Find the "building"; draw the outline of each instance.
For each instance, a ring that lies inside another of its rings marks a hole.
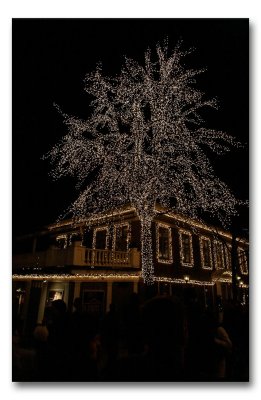
[[[123,312],[131,293],[137,293],[142,301],[155,294],[179,296],[185,298],[191,287],[204,307],[210,307],[219,300],[227,301],[232,298],[232,263],[236,269],[239,295],[240,301],[246,303],[248,299],[248,241],[238,238],[233,242],[232,234],[166,211],[160,207],[152,226],[153,255],[155,274],[155,283],[151,286],[144,285],[142,275],[140,232],[140,221],[134,209],[127,206],[115,212],[98,216],[80,223],[74,223],[71,219],[50,225],[40,232],[18,238],[14,245],[13,268],[13,299],[14,315],[22,320],[26,331],[31,331],[36,323],[42,323],[45,307],[56,299],[64,299],[68,309],[72,311],[74,298],[80,298],[84,310],[101,316],[108,310],[111,303],[115,304],[119,312]]]

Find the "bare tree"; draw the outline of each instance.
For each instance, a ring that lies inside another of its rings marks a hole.
[[[202,213],[207,213],[218,218],[222,223],[226,223],[235,212],[237,200],[227,186],[215,174],[205,150],[209,149],[215,153],[221,154],[229,150],[231,146],[239,145],[232,137],[222,132],[206,128],[200,111],[206,107],[217,107],[216,99],[208,99],[203,92],[196,88],[196,76],[204,71],[185,68],[184,59],[189,52],[182,50],[179,43],[169,54],[168,45],[157,45],[154,61],[150,49],[145,52],[144,66],[127,57],[119,74],[114,77],[103,76],[101,65],[97,66],[95,71],[87,74],[85,81],[85,91],[93,97],[90,116],[84,120],[62,113],[68,132],[48,154],[55,166],[53,172],[55,179],[69,174],[77,178],[77,188],[81,190],[79,196],[67,211],[77,219],[112,210],[129,202],[136,210],[141,222],[142,264],[143,277],[146,283],[153,282],[152,244],[151,227],[153,219],[157,213],[155,205],[159,203],[167,208],[190,217],[198,219]]]

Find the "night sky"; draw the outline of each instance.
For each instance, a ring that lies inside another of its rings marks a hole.
[[[221,108],[217,111],[209,111],[205,116],[209,127],[223,130],[232,135],[245,144],[245,148],[213,160],[217,175],[228,184],[239,198],[248,200],[249,170],[248,148],[249,136],[248,93],[249,89],[248,56],[248,19],[77,19],[13,19],[12,75],[13,129],[12,148],[13,174],[12,178],[13,188],[13,234],[28,233],[54,221],[76,197],[73,180],[68,178],[54,182],[48,174],[51,168],[49,163],[40,159],[66,132],[61,117],[53,105],[55,101],[65,112],[83,118],[88,115],[89,96],[84,92],[83,80],[86,73],[95,69],[97,62],[102,62],[104,74],[112,76],[119,72],[124,60],[124,55],[133,58],[142,63],[145,50],[149,47],[153,50],[157,42],[162,42],[168,36],[169,48],[173,48],[179,39],[183,40],[184,48],[195,47],[195,53],[187,58],[187,67],[207,67],[207,71],[198,79],[198,86],[210,97],[217,97]],[[248,216],[246,211],[241,214],[242,227],[247,225]]]

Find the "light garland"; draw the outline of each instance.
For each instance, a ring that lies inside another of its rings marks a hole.
[[[113,78],[103,76],[102,67],[98,66],[94,72],[87,74],[85,81],[85,91],[94,98],[91,105],[92,111],[88,119],[84,120],[65,114],[57,107],[64,119],[68,132],[62,139],[47,155],[55,165],[53,175],[55,179],[68,175],[76,177],[78,181],[77,186],[81,191],[77,199],[68,209],[64,216],[72,214],[76,223],[89,219],[90,223],[103,213],[110,215],[108,210],[116,210],[124,204],[129,203],[136,211],[141,220],[141,247],[143,276],[147,283],[152,283],[154,270],[152,252],[151,223],[156,214],[155,206],[157,202],[169,208],[170,199],[174,199],[176,212],[195,218],[203,211],[225,222],[236,213],[237,201],[227,186],[216,177],[204,149],[206,146],[217,154],[225,153],[233,145],[238,145],[232,137],[222,132],[203,127],[204,122],[200,114],[201,110],[206,107],[216,108],[216,100],[206,99],[204,93],[194,87],[194,78],[204,70],[185,69],[183,59],[188,52],[183,51],[178,44],[169,56],[167,44],[156,46],[157,60],[152,60],[151,51],[146,51],[144,67],[127,57],[121,72]],[[93,176],[95,170],[95,178],[90,180]]]
[[[76,275],[64,274],[59,275],[57,274],[44,274],[40,275],[36,274],[23,275],[15,274],[13,276],[13,280],[47,280],[51,281],[55,280],[66,281],[91,280],[95,281],[100,280],[140,280],[143,276],[139,273],[124,273],[126,274],[110,273],[106,274],[102,273],[93,273],[89,274],[74,274]],[[152,282],[177,283],[187,285],[187,284],[205,286],[213,286],[213,282],[206,281],[190,280],[186,283],[184,279],[155,276]]]
[[[88,274],[32,274],[23,275],[17,274],[13,274],[13,280],[49,280],[51,281],[56,280],[67,281],[89,280],[95,280],[93,281],[110,279],[117,280],[128,280],[132,279],[136,280],[141,278],[141,273],[126,273],[122,274],[116,273],[107,273],[109,274],[101,273],[90,273]]]
[[[171,227],[168,225],[161,223],[157,223],[156,226],[156,253],[157,261],[160,263],[171,264],[173,263],[172,244],[172,238]],[[168,234],[168,259],[163,259],[165,258],[160,257],[160,238],[159,229],[162,228],[163,228],[167,230]]]
[[[192,236],[191,232],[188,231],[183,229],[179,229],[179,241],[180,247],[179,245],[180,255],[180,262],[182,266],[189,267],[193,267],[194,263],[193,253]],[[188,262],[184,261],[185,256],[184,252],[183,243],[183,235],[188,236],[189,240],[189,256],[190,262]]]
[[[200,236],[199,240],[200,246],[200,250],[201,262],[202,268],[208,270],[212,270],[213,268],[212,251],[211,246],[211,242],[210,238],[204,236]],[[211,264],[207,265],[205,264],[204,249],[204,242],[208,243],[209,262]]]
[[[202,281],[190,279],[189,280],[185,282],[185,280],[184,279],[174,278],[160,277],[156,276],[155,279],[155,281],[162,282],[170,283],[174,283],[186,285],[191,284],[189,285],[207,286],[213,286],[214,284],[213,282],[207,281]]]

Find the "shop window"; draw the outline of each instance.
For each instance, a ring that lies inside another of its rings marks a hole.
[[[192,235],[189,231],[180,230],[179,232],[180,246],[180,252],[181,264],[184,266],[192,267],[194,262],[193,255],[192,239]]]
[[[171,263],[173,262],[172,253],[172,241],[171,228],[167,225],[162,224],[158,224],[157,227],[157,256],[158,262],[167,263]]]

